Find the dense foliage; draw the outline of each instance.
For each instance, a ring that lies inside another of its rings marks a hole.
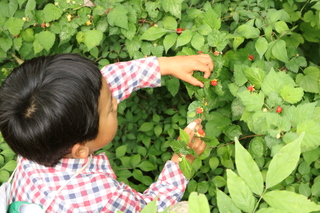
[[[319,199],[320,193],[320,108],[318,103],[320,90],[319,50],[320,28],[320,2],[316,0],[217,0],[213,1],[191,0],[95,0],[91,1],[75,0],[1,0],[0,5],[0,60],[3,77],[24,60],[40,55],[68,52],[79,53],[93,60],[101,67],[107,64],[150,56],[164,56],[199,54],[210,54],[216,65],[210,79],[204,79],[200,73],[194,73],[196,77],[205,83],[205,88],[200,88],[185,84],[172,77],[163,78],[164,87],[137,92],[119,105],[119,130],[114,142],[100,151],[109,156],[118,178],[141,192],[157,177],[165,161],[171,158],[172,150],[186,153],[184,133],[178,130],[197,117],[202,117],[208,148],[191,166],[182,158],[181,168],[190,180],[184,199],[195,191],[206,195],[212,212],[305,212],[320,211]],[[16,163],[14,154],[2,140],[0,146],[0,182],[7,180]],[[181,140],[174,140],[180,135]]]

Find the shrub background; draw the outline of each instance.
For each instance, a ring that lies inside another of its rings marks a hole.
[[[307,208],[309,201],[301,201],[299,212],[319,211],[318,205],[320,193],[320,147],[320,108],[318,103],[320,88],[319,52],[320,26],[319,14],[320,2],[316,0],[284,0],[280,1],[258,0],[217,0],[213,1],[191,0],[156,0],[152,1],[134,0],[98,0],[92,1],[72,0],[1,0],[0,5],[0,65],[2,79],[16,66],[25,60],[41,55],[72,52],[81,54],[96,62],[100,67],[116,62],[140,58],[153,55],[158,56],[188,55],[201,53],[210,54],[215,63],[213,73],[209,80],[203,79],[199,73],[194,74],[207,85],[203,89],[184,84],[172,77],[166,77],[162,79],[164,87],[153,89],[144,89],[134,94],[119,105],[119,130],[113,143],[99,151],[107,154],[119,179],[140,191],[146,189],[148,185],[154,181],[166,160],[170,159],[172,152],[171,141],[179,136],[179,128],[184,128],[189,121],[202,116],[204,129],[207,133],[208,149],[191,166],[195,172],[190,181],[184,199],[193,191],[205,194],[209,202],[212,212],[225,212],[217,204],[225,202],[235,204],[236,212],[296,212],[290,208],[290,200],[303,200],[300,195],[314,202],[313,208]],[[240,164],[237,164],[236,145],[237,139],[248,150],[264,180],[264,192],[275,192],[274,196],[279,198],[279,191],[296,193],[287,195],[282,207],[271,201],[262,199],[263,195],[254,190],[245,195],[232,194],[232,180],[239,178],[245,179],[240,173]],[[300,141],[301,149],[296,154],[298,160],[290,165],[286,162],[290,157],[279,160],[279,171],[287,169],[289,173],[273,186],[268,188],[267,176],[272,159],[279,153],[291,154],[285,148],[293,141]],[[16,166],[16,157],[1,137],[0,146],[0,182],[6,181]],[[253,204],[243,201],[250,193],[254,195]],[[197,107],[202,107],[205,111],[200,115],[194,112]],[[210,86],[211,79],[218,79],[218,86]],[[255,91],[250,92],[246,87],[254,85]],[[279,114],[275,111],[279,106],[283,109]],[[176,32],[177,28],[182,28],[181,34]],[[186,172],[192,169],[184,168]]]

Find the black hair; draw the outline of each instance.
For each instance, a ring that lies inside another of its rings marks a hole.
[[[1,86],[0,91],[0,130],[5,140],[15,153],[23,157],[42,165],[51,167],[57,164],[61,158],[70,152],[73,145],[95,139],[98,133],[99,120],[98,101],[102,84],[102,76],[99,69],[93,62],[86,58],[77,54],[58,54],[51,56],[43,56],[31,59],[26,61],[10,73]]]

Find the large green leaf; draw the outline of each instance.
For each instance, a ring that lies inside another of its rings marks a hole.
[[[280,94],[283,99],[288,102],[292,104],[294,104],[302,100],[304,93],[302,88],[296,88],[292,86],[288,85],[284,85],[284,87],[282,89]]]
[[[164,47],[166,52],[174,45],[178,37],[177,33],[174,32],[174,33],[167,34],[164,39],[163,42]]]
[[[260,89],[262,83],[266,75],[265,71],[258,67],[249,67],[244,69],[245,76],[247,77],[251,84],[255,86],[256,89]]]
[[[175,18],[171,16],[167,16],[162,19],[163,27],[167,29],[174,30],[174,32],[177,28],[178,23],[177,22]]]
[[[270,207],[266,208],[262,208],[260,209],[255,213],[287,213],[287,212],[277,209]]]
[[[199,194],[196,192],[191,192],[188,199],[188,211],[194,213],[209,213],[210,211],[209,203],[208,202],[207,197],[203,194]]]
[[[193,46],[196,50],[200,50],[203,45],[204,45],[205,41],[205,40],[204,36],[197,32],[195,32],[192,38],[191,42],[192,48]]]
[[[47,31],[43,31],[39,33],[38,38],[37,38],[42,47],[46,50],[49,51],[53,45],[55,41],[55,34],[51,33],[53,32]]]
[[[297,129],[297,133],[299,134],[303,134],[301,133],[305,132],[304,138],[303,138],[301,146],[302,152],[309,151],[316,148],[320,145],[320,139],[319,141],[320,135],[320,123],[312,120],[307,120],[298,124]]]
[[[250,154],[249,153],[240,143],[236,137],[235,140],[235,161],[237,170],[240,176],[246,183],[248,185],[252,192],[258,195],[261,195],[263,191],[263,178],[258,166],[257,165]]]
[[[301,149],[301,142],[304,136],[304,132],[294,141],[289,143],[280,149],[280,151],[274,156],[269,165],[268,170],[266,177],[266,188],[268,189],[275,185],[279,183],[291,174],[292,172],[296,167],[300,157]]]
[[[268,74],[266,76],[262,84],[261,83],[261,88],[265,95],[268,96],[269,96],[269,94],[273,92],[279,95],[282,89],[285,85],[292,86],[296,86],[296,84],[292,78],[287,74],[284,72],[275,72],[273,68],[272,68]]]
[[[296,80],[297,84],[301,87],[307,92],[318,93],[320,92],[320,81],[319,83],[320,75],[320,70],[316,67],[307,67],[304,71],[303,70],[304,74],[300,73],[297,75]]]
[[[10,17],[7,22],[7,26],[9,31],[12,35],[18,35],[22,29],[23,25],[24,25],[24,21],[21,19],[14,17]]]
[[[261,59],[266,51],[267,51],[268,47],[268,41],[263,37],[259,37],[256,42],[255,45],[256,50],[258,53],[260,57],[260,59]]]
[[[225,194],[225,193],[218,189],[217,190],[217,205],[220,213],[241,213],[241,212],[235,205],[231,198]]]
[[[90,50],[94,47],[100,45],[101,42],[103,37],[103,33],[101,31],[97,30],[89,30],[84,33],[84,43],[87,47],[89,51]]]
[[[203,15],[202,20],[204,24],[208,24],[211,28],[212,29],[214,29],[219,30],[221,27],[221,19],[217,13],[211,8],[208,8],[204,14]]]
[[[181,162],[179,162],[179,166],[181,170],[185,177],[189,180],[193,177],[194,173],[194,170],[190,162],[191,161],[189,161],[184,157],[183,156]]]
[[[160,38],[168,32],[170,31],[168,30],[163,28],[157,27],[150,27],[149,29],[144,32],[140,38],[142,40],[146,40],[153,41]]]
[[[260,31],[256,28],[252,26],[246,24],[242,24],[244,25],[240,25],[236,30],[235,33],[239,35],[241,35],[248,39],[249,38],[255,38],[259,36],[260,35]]]
[[[272,53],[275,58],[283,62],[287,62],[288,60],[288,56],[286,46],[286,44],[284,40],[277,40],[274,44],[272,48]]]
[[[176,44],[176,47],[178,47],[188,44],[191,40],[193,36],[194,32],[190,30],[185,30],[178,36]]]
[[[240,209],[246,212],[252,212],[254,208],[255,204],[255,199],[250,189],[246,184],[243,179],[239,177],[236,173],[229,169],[226,170],[227,174],[227,184],[231,198],[235,205]]]
[[[165,10],[163,11],[169,12],[174,16],[180,19],[181,17],[181,13],[183,0],[162,0],[160,1],[162,8]]]
[[[320,205],[318,205],[313,202],[312,202],[306,197],[300,194],[297,194],[293,192],[289,191],[283,191],[276,190],[268,192],[263,196],[263,198],[271,207],[282,210],[282,211],[287,212],[307,213],[320,210]]]
[[[107,17],[108,21],[111,26],[117,26],[126,29],[128,29],[128,12],[124,5],[119,4],[108,13]]]
[[[55,4],[50,3],[48,5],[47,3],[43,10],[44,18],[45,22],[49,23],[49,22],[59,19],[63,13],[63,11],[59,8],[54,5]]]
[[[240,98],[246,109],[247,110],[250,112],[251,111],[257,111],[261,109],[263,104],[264,104],[264,94],[262,93],[251,93],[247,90],[241,92],[237,94]]]

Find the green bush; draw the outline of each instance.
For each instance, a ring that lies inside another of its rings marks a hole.
[[[101,150],[110,158],[118,178],[138,190],[144,190],[157,177],[165,161],[169,159],[173,150],[183,151],[184,140],[176,141],[186,124],[198,117],[202,117],[208,149],[190,166],[182,159],[181,168],[190,179],[184,200],[194,191],[206,195],[212,212],[306,212],[319,211],[320,125],[320,108],[318,103],[320,90],[319,50],[320,28],[320,2],[316,0],[218,0],[212,1],[190,0],[156,0],[152,1],[132,0],[95,0],[92,7],[85,5],[83,0],[57,0],[53,1],[39,0],[1,0],[0,5],[0,65],[3,72],[2,79],[14,67],[25,60],[36,56],[68,52],[78,53],[92,59],[101,67],[107,64],[150,56],[166,56],[200,54],[210,54],[216,65],[209,79],[204,79],[198,71],[193,75],[205,83],[204,89],[182,83],[173,77],[162,78],[164,87],[139,91],[119,105],[119,131],[113,143]],[[15,164],[15,157],[3,140],[0,144],[0,171],[1,183],[7,179]],[[197,108],[203,108],[203,113],[196,113]]]

